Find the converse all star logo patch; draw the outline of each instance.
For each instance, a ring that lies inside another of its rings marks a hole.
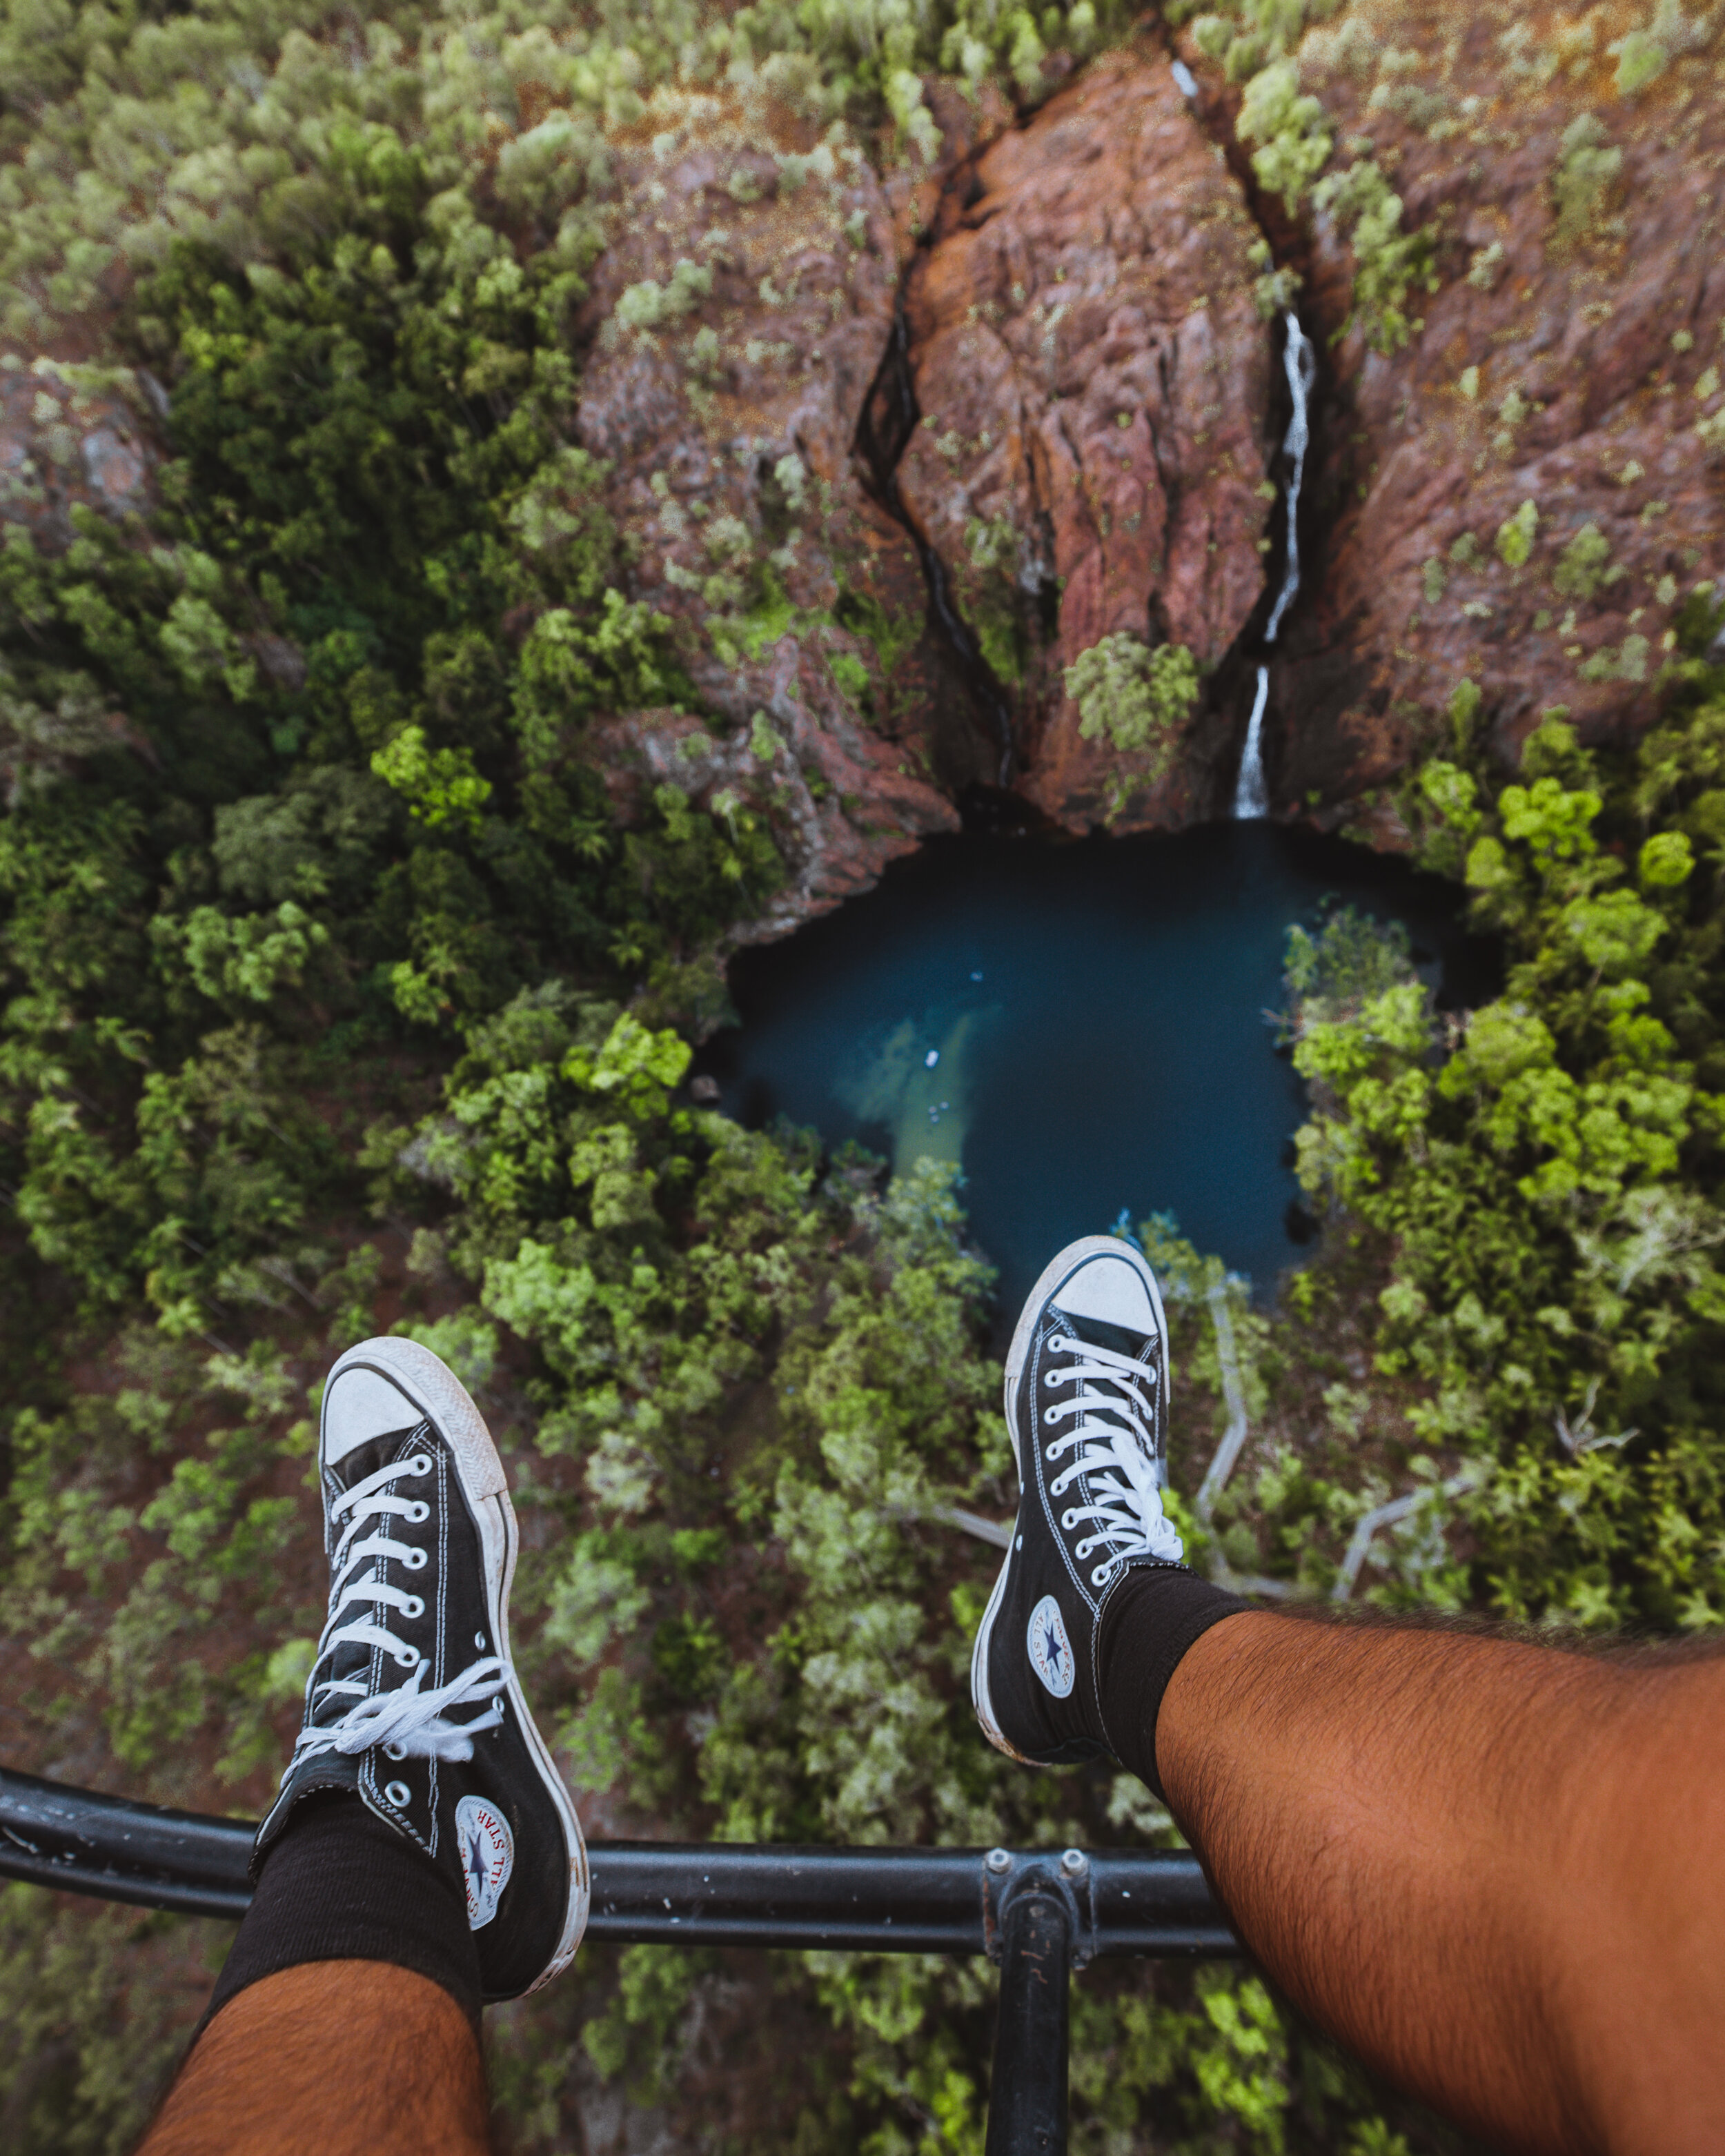
[[[470,1930],[479,1931],[492,1920],[513,1868],[513,1837],[506,1820],[495,1806],[476,1796],[463,1796],[456,1808],[457,1833],[463,1865]]]
[[[1055,1697],[1064,1698],[1070,1694],[1075,1682],[1076,1669],[1075,1659],[1059,1605],[1052,1595],[1045,1595],[1036,1605],[1030,1617],[1028,1632],[1028,1646],[1030,1661],[1041,1683]]]

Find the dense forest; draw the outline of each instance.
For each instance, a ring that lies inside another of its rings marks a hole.
[[[935,167],[952,108],[1026,113],[1103,51],[1184,36],[1238,105],[1236,146],[1278,248],[1317,216],[1352,249],[1351,333],[1394,352],[1449,261],[1364,151],[1337,178],[1334,127],[1299,82],[1301,38],[1338,0],[1015,8],[988,0],[331,6],[327,0],[7,0],[0,17],[5,465],[0,475],[1,1264],[12,1318],[0,1336],[0,1681],[6,1763],[147,1798],[256,1815],[289,1751],[324,1598],[311,1457],[320,1373],[347,1343],[395,1328],[449,1358],[492,1419],[521,1513],[521,1665],[593,1832],[798,1840],[1092,1843],[1173,1838],[1168,1815],[1126,1774],[1017,1770],[979,1741],[964,1679],[993,1559],[945,1520],[955,1505],[1004,1517],[1015,1497],[988,1327],[992,1281],[952,1176],[730,1122],[689,1090],[691,1046],[726,1019],[723,962],[797,883],[808,804],[870,822],[733,675],[795,644],[865,733],[885,727],[905,629],[863,592],[816,606],[795,580],[839,511],[793,453],[742,459],[748,512],[696,516],[706,568],[684,612],[641,595],[641,539],[578,424],[584,371],[621,339],[654,340],[716,408],[737,356],[706,261],[592,299],[620,224],[618,162],[727,100],[758,120],[784,198],[829,198],[860,260],[875,245],[845,188]],[[1310,1089],[1298,1172],[1322,1231],[1311,1262],[1258,1301],[1142,1195],[1137,1234],[1169,1290],[1176,1379],[1173,1501],[1194,1561],[1258,1591],[1671,1635],[1725,1622],[1725,593],[1689,572],[1658,595],[1671,626],[1612,647],[1633,721],[1591,732],[1558,704],[1510,746],[1473,677],[1413,717],[1394,808],[1406,844],[1502,942],[1502,993],[1479,1009],[1438,1012],[1401,939],[1350,911],[1290,927],[1283,1042]],[[719,1954],[589,1948],[562,1984],[488,2018],[502,2147],[980,2156],[993,1977],[935,1958]],[[1460,2144],[1365,2080],[1245,1970],[1106,1967],[1074,1985],[1074,2147],[1402,2156]],[[0,1892],[0,2138],[20,2151],[104,2156],[129,2146],[202,2008],[223,1928],[8,1887]],[[1432,597],[1480,566],[1572,619],[1621,574],[1598,524],[1543,548],[1533,501],[1430,566]],[[1661,6],[1554,56],[1597,66],[1603,110],[1712,67],[1707,31]],[[1553,246],[1611,256],[1612,151],[1598,121],[1553,167]],[[1126,666],[1147,711],[1122,753],[1163,768],[1197,674],[1172,645]],[[1670,338],[1697,372],[1692,454],[1721,511],[1717,320]],[[684,762],[619,786],[612,719],[665,713]],[[1226,1488],[1194,1505],[1234,1392],[1250,1435]],[[1264,243],[1264,335],[1301,281]]]

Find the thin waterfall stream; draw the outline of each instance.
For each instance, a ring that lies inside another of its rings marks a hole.
[[[1286,526],[1284,576],[1262,640],[1266,647],[1275,643],[1285,615],[1300,587],[1297,512],[1309,437],[1309,396],[1316,377],[1315,350],[1291,310],[1286,315],[1284,365],[1293,408],[1282,446],[1292,465],[1286,501]],[[1268,694],[1268,664],[1257,666],[1255,693],[1233,803],[1234,818],[1249,820],[1267,817],[1269,807],[1262,757],[1262,726]]]

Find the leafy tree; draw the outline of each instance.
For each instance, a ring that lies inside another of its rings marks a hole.
[[[1348,1011],[1315,1009],[1295,1051],[1318,1109],[1299,1142],[1307,1188],[1391,1240],[1377,1367],[1403,1389],[1408,1423],[1425,1443],[1479,1457],[1487,1474],[1466,1509],[1479,1541],[1479,1592],[1514,1615],[1706,1628],[1725,1619],[1725,1581],[1716,1559],[1718,1327],[1724,1315],[1717,999],[1703,984],[1719,937],[1713,874],[1698,872],[1691,834],[1717,759],[1717,688],[1703,668],[1675,719],[1611,770],[1579,749],[1565,722],[1548,719],[1524,752],[1529,781],[1490,788],[1476,773],[1442,762],[1425,768],[1416,797],[1439,859],[1452,862],[1459,839],[1479,921],[1502,932],[1512,958],[1502,997],[1470,1014],[1454,1053],[1434,1068],[1435,1022],[1419,984],[1386,985]],[[1608,836],[1635,834],[1634,875]],[[1314,971],[1309,945],[1294,954],[1303,978]]]

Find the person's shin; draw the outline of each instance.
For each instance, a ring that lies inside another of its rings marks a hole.
[[[489,2107],[480,2046],[472,2023],[450,1994],[427,1978],[393,1963],[347,1959],[299,1964],[258,1979],[234,1996],[204,2031],[152,2123],[139,2156],[487,2156]]]
[[[449,1994],[477,2032],[483,1994],[477,1946],[465,1900],[446,1872],[390,1825],[373,1816],[357,1794],[321,1790],[303,1799],[265,1858],[253,1902],[219,1977],[203,2024],[205,2027],[231,1999],[260,1979],[299,1964],[346,1960],[388,1963],[425,1977]]]
[[[1214,1625],[1252,1609],[1243,1599],[1180,1567],[1135,1566],[1122,1573],[1104,1602],[1097,1637],[1097,1686],[1109,1744],[1116,1757],[1165,1802],[1168,1794],[1158,1768],[1156,1742],[1162,1702],[1185,1653]]]

